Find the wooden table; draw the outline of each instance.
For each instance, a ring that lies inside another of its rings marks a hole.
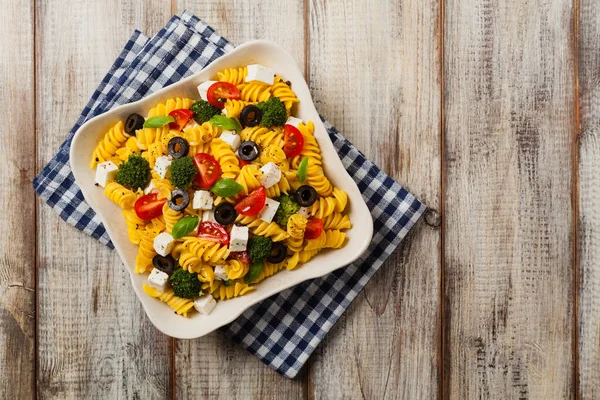
[[[294,399],[465,398],[502,399],[598,398],[600,394],[600,40],[600,0],[385,0],[371,1],[181,0],[25,1],[1,0],[0,106],[4,128],[0,137],[0,184],[3,215],[0,232],[0,398],[153,398]],[[192,341],[170,339],[157,331],[144,314],[116,254],[61,221],[57,215],[34,196],[30,181],[58,148],[86,101],[135,27],[151,35],[173,15],[188,8],[237,44],[255,38],[271,39],[289,48],[304,70],[319,111],[374,161],[429,205],[432,209],[339,321],[296,380],[286,380],[217,333]]]

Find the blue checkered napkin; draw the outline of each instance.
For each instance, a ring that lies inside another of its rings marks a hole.
[[[268,299],[246,311],[233,323],[223,328],[226,334],[269,366],[287,377],[295,377],[312,352],[337,320],[418,220],[426,208],[411,194],[372,163],[334,128],[325,121],[327,130],[344,165],[357,184],[372,214],[374,223],[374,237],[367,251],[356,262],[325,277],[300,284]],[[112,245],[99,219],[85,201],[73,178],[68,159],[72,135],[88,119],[118,105],[136,100],[199,70],[234,47],[202,21],[187,11],[180,18],[175,16],[151,39],[136,31],[92,97],[57,154],[33,181],[35,190],[64,220],[108,245]]]

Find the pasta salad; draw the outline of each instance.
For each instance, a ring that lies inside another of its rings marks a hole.
[[[284,269],[293,270],[309,260],[322,250],[343,247],[346,240],[345,230],[352,227],[346,211],[349,196],[331,183],[324,173],[321,152],[314,134],[314,123],[293,116],[297,100],[290,83],[267,67],[256,64],[219,71],[214,79],[198,85],[199,99],[173,98],[156,105],[145,117],[136,113],[117,123],[105,133],[93,152],[90,168],[95,169],[96,186],[102,187],[106,196],[123,210],[129,240],[139,247],[134,269],[137,274],[148,274],[143,290],[146,294],[168,304],[177,314],[187,317],[194,311],[208,316],[219,300],[227,300],[253,291],[256,284]]]

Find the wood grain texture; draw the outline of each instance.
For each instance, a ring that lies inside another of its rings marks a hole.
[[[306,383],[303,374],[295,380],[287,380],[268,368],[260,361],[223,336],[222,332],[216,332],[200,339],[188,341],[176,341],[175,354],[176,399],[198,398],[223,399],[300,399],[306,397]],[[301,2],[282,2],[274,0],[260,1],[235,1],[223,0],[197,1],[177,0],[178,13],[187,9],[203,19],[234,44],[239,44],[252,39],[266,39],[275,41],[289,50],[301,67],[305,64],[304,8]]]
[[[600,185],[600,102],[600,17],[599,9],[600,4],[599,0],[580,0],[579,5],[578,76],[579,86],[580,123],[579,130],[579,216],[578,223],[579,281],[580,288],[579,303],[579,384],[581,399],[600,398],[600,354],[599,350],[600,336]]]
[[[445,4],[445,152],[446,166],[445,215],[445,316],[446,320],[444,390],[449,399],[480,398],[492,399],[521,398],[573,398],[572,322],[573,312],[572,249],[571,158],[574,109],[574,68],[572,34],[572,1],[552,0],[544,2],[508,2],[492,0],[447,0]]]
[[[39,214],[39,269],[38,356],[39,362],[38,393],[41,398],[126,398],[161,399],[171,396],[170,360],[171,340],[156,330],[147,318],[131,287],[129,277],[115,253],[60,220],[53,210],[42,203]],[[109,68],[135,27],[155,31],[170,17],[169,5],[159,1],[147,2],[110,0],[102,2],[87,2],[84,7],[79,1],[42,1],[37,3],[37,42],[38,165],[44,165],[56,151],[91,94]]]
[[[22,118],[24,109],[32,116],[34,112],[34,45],[33,10],[30,2],[17,2],[2,0],[0,4],[3,22],[0,26],[0,34],[3,38],[0,44],[1,59],[0,64],[0,107],[3,111],[3,131],[0,135],[0,148],[4,150],[0,162],[0,189],[4,195],[0,201],[0,209],[4,210],[0,226],[0,274],[0,398],[28,399],[33,397],[35,385],[35,197],[30,185],[35,172],[35,123],[33,118]],[[15,115],[22,116],[18,118],[8,118]]]
[[[440,1],[412,0],[394,1],[382,0],[374,2],[346,1],[343,6],[335,2],[316,0],[310,2],[309,73],[312,94],[320,112],[370,158],[435,210],[440,208],[440,159],[439,152],[441,105],[439,34]],[[316,399],[362,398],[366,399],[393,398],[414,398],[433,399],[438,397],[439,336],[440,233],[439,215],[434,212],[430,217],[431,226],[423,226],[405,241],[400,251],[385,264],[328,335],[309,362],[309,394]]]

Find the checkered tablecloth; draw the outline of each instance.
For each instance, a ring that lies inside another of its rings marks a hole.
[[[231,324],[221,329],[226,335],[284,376],[291,378],[295,377],[310,355],[341,315],[419,219],[426,207],[398,183],[383,172],[328,123],[324,121],[330,137],[345,167],[358,186],[372,214],[374,226],[374,236],[366,252],[355,262],[324,277],[303,283],[280,293],[250,308]],[[34,180],[33,185],[36,191],[65,221],[112,248],[110,239],[96,214],[87,204],[74,180],[69,161],[69,149],[73,135],[81,125],[89,119],[119,105],[137,100],[198,71],[235,47],[192,13],[184,12],[181,17],[175,16],[151,39],[135,31],[86,106],[58,152]]]

